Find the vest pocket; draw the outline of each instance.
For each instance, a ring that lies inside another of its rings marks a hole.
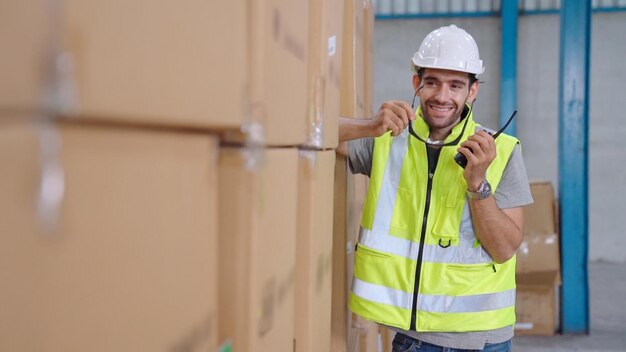
[[[368,256],[372,256],[372,257],[385,260],[389,259],[392,255],[383,252],[366,247],[358,243],[357,246],[357,256],[364,255]]]
[[[451,197],[441,197],[440,199],[439,206],[430,209],[432,210],[437,209],[431,233],[432,233],[434,242],[444,248],[446,248],[451,245],[458,245],[459,236],[459,232],[461,224],[461,219],[463,211],[464,200],[452,200]]]
[[[469,274],[478,273],[494,273],[493,267],[495,263],[493,262],[488,263],[474,264],[448,264],[446,265],[449,270],[467,273]]]
[[[461,295],[468,294],[468,291],[473,291],[480,287],[490,290],[492,285],[490,284],[497,274],[493,269],[493,262],[488,263],[464,265],[462,264],[446,264],[443,273],[446,279],[442,281],[455,283],[455,288],[459,290],[452,295]]]
[[[406,260],[386,253],[363,246],[359,244],[356,252],[354,272],[356,278],[362,281],[372,284],[384,287],[409,291],[409,279],[406,274],[407,270]]]

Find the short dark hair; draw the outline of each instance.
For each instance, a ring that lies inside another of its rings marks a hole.
[[[466,73],[468,74],[469,82],[469,87],[471,87],[474,83],[478,81],[478,79],[475,74],[470,73]],[[421,82],[425,68],[421,67],[422,68],[418,68],[416,65],[416,72]]]

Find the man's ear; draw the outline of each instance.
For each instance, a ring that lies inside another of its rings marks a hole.
[[[418,88],[420,83],[420,79],[418,75],[416,74],[414,74],[412,78],[413,85],[414,89],[414,93]]]
[[[479,90],[479,82],[477,81],[475,81],[470,87],[468,98],[468,102],[472,102],[475,100],[476,100]]]

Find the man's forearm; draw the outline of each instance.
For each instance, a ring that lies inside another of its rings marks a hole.
[[[485,249],[497,263],[502,263],[508,260],[514,255],[522,240],[523,208],[516,208],[501,210],[496,205],[495,199],[492,196],[482,200],[470,200],[470,205],[473,223],[476,237]]]
[[[356,139],[373,136],[371,129],[371,121],[368,119],[363,119],[340,117],[339,120],[339,142],[343,142],[351,140]]]
[[[374,117],[366,119],[339,117],[339,142],[343,142],[366,137],[378,137],[390,131],[392,132],[392,136],[396,136],[400,134],[415,117],[414,113],[411,107],[408,103],[400,101],[388,101],[383,103]]]
[[[375,116],[369,119],[349,118],[339,117],[339,145],[336,151],[342,155],[347,155],[348,152],[347,141],[367,137],[379,137],[391,130],[392,136],[397,136],[407,126],[409,122],[415,118],[414,112],[408,103],[399,101],[388,101],[383,104]]]
[[[370,119],[362,119],[339,117],[339,144],[336,150],[337,153],[344,156],[348,156],[348,141],[361,138],[372,136],[371,123]]]

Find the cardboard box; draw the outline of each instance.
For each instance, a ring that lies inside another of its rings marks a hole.
[[[335,196],[334,207],[335,211],[333,253],[333,300],[332,351],[358,351],[361,338],[358,326],[359,318],[350,312],[348,305],[352,282],[354,266],[354,251],[358,238],[361,211],[367,187],[367,177],[360,175],[352,175],[348,168],[346,159],[338,156],[335,171]],[[361,118],[366,117],[365,105],[365,70],[364,66],[365,40],[365,13],[364,6],[370,6],[369,0],[344,0],[344,33],[341,76],[340,117]]]
[[[364,84],[364,10],[364,0],[344,0],[344,23],[341,78],[341,89],[340,116],[347,117],[364,118],[366,113],[364,103],[364,95],[365,91]]]
[[[364,106],[364,112],[366,117],[373,116],[374,109],[374,85],[373,81],[374,59],[374,34],[375,14],[374,3],[370,0],[364,0],[364,37],[363,41],[364,57],[363,63],[364,67],[364,80],[363,78],[364,92],[363,100]]]
[[[542,272],[526,273],[517,275],[517,287],[516,306],[517,320],[515,326],[515,335],[539,335],[548,336],[553,335],[558,327],[558,316],[559,312],[558,301],[558,288],[559,288],[557,271],[546,271]]]
[[[307,122],[308,128],[306,145],[318,148],[335,148],[338,144],[338,124],[341,77],[343,34],[343,12],[344,8],[343,1],[329,0],[310,0],[309,65],[309,94]]]
[[[382,326],[379,325],[379,330],[381,338],[381,347],[380,352],[392,352],[392,343],[396,333],[392,330],[389,328]]]
[[[361,223],[362,214],[364,207],[367,195],[369,184],[369,177],[361,174],[357,174],[352,176],[354,179],[354,201],[352,207],[354,214],[355,219],[354,224],[354,229],[352,233],[353,239],[355,243],[358,242],[359,238]]]
[[[127,1],[66,0],[62,2],[23,1],[1,1],[0,20],[3,25],[0,42],[4,57],[0,64],[0,110],[17,111],[27,115],[39,113],[138,124],[149,124],[183,127],[238,130],[250,123],[263,129],[247,126],[248,137],[269,145],[297,145],[305,142],[306,125],[307,69],[309,18],[307,0],[222,1],[218,3],[197,0],[181,2]]]
[[[556,200],[553,187],[550,182],[542,181],[533,181],[530,185],[532,195],[534,200],[533,204],[524,207],[524,223],[523,227],[524,239],[517,252],[517,260],[516,273],[527,273],[547,271],[553,270],[560,274],[560,252],[557,222]]]
[[[352,283],[354,264],[354,250],[356,245],[354,233],[358,222],[354,209],[354,177],[349,171],[345,157],[337,155],[334,174],[334,207],[333,229],[332,294],[331,351],[338,352],[353,351],[355,346],[358,342],[358,330],[352,323],[352,314],[347,306]]]
[[[21,121],[14,123],[2,123],[0,133],[0,279],[4,284],[0,294],[2,313],[0,317],[0,351],[153,351],[176,350],[203,351],[215,349],[217,340],[217,225],[217,140],[207,135],[104,128],[89,128],[72,125],[35,125]]]
[[[295,352],[329,351],[331,344],[330,340],[331,330],[332,256],[333,209],[330,205],[333,201],[333,189],[335,158],[335,150],[323,151],[300,150],[299,155],[298,192],[298,227],[296,243],[295,333]]]
[[[354,185],[354,197],[348,202],[350,211],[349,216],[349,222],[352,226],[348,234],[348,241],[354,244],[355,248],[359,240],[360,228],[360,221],[369,183],[369,177],[361,174],[350,175]],[[377,324],[366,320],[351,312],[353,318],[352,321],[352,328],[356,328],[358,332],[358,344],[350,349],[350,351],[358,351],[363,352],[374,351],[378,352],[378,337]],[[354,263],[354,256],[352,256],[350,265],[352,272],[350,273],[348,285],[351,291],[353,277]]]
[[[543,181],[535,181],[530,184],[534,203],[525,207],[524,226],[524,239],[517,252],[517,260],[516,273],[517,289],[516,310],[517,320],[515,331],[517,335],[553,335],[558,328],[559,322],[559,309],[557,295],[561,283],[560,272],[560,252],[555,194],[551,183]]]
[[[379,352],[379,348],[380,340],[378,324],[358,317],[358,323],[357,327],[359,331],[359,345],[357,350],[360,352]]]
[[[543,234],[539,233],[525,233],[523,241],[517,251],[517,256],[516,271],[518,274],[525,273],[530,273],[542,271],[550,271],[560,272],[559,239],[556,233]]]
[[[558,214],[554,188],[549,181],[532,180],[530,183],[531,192],[533,197],[534,203],[525,207],[525,219],[524,228],[527,233],[556,233],[558,230]]]
[[[298,177],[298,150],[294,148],[264,149],[259,151],[260,163],[253,168],[249,167],[250,149],[226,147],[221,149],[219,167],[219,207],[221,214],[219,224],[219,342],[229,344],[233,351],[294,351],[294,295]]]

